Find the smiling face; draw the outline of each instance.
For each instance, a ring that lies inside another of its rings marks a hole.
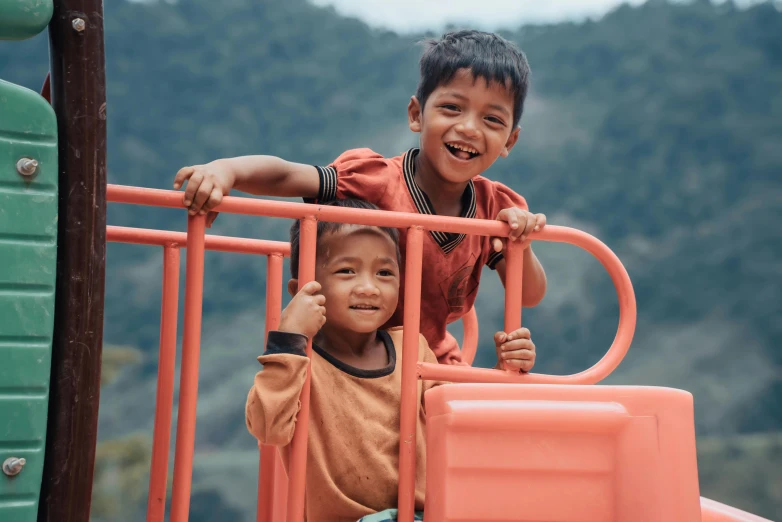
[[[450,82],[437,87],[428,98],[422,112],[418,99],[413,97],[408,108],[410,130],[420,133],[421,157],[425,167],[442,181],[450,183],[464,183],[487,170],[499,156],[506,157],[518,139],[519,128],[513,128],[514,100],[513,93],[504,84],[493,82],[489,83],[482,77],[474,77],[469,69],[459,69]]]
[[[339,331],[366,333],[376,330],[391,318],[396,309],[399,296],[400,273],[396,245],[388,235],[375,227],[347,225],[319,239],[315,278],[322,286],[322,292],[326,299],[326,323],[322,331],[339,335]]]

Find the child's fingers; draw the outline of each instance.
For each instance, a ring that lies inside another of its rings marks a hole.
[[[195,166],[188,166],[184,167],[177,172],[173,185],[174,189],[179,189],[185,181],[191,177],[195,170]]]
[[[214,185],[208,198],[204,203],[202,211],[209,211],[213,209],[221,203],[223,198],[223,194],[221,189]]]
[[[516,340],[508,341],[501,344],[500,348],[503,353],[516,351],[519,350],[528,350],[534,353],[535,349],[535,345],[531,340],[527,339],[518,339]]]
[[[313,302],[318,305],[322,306],[325,305],[326,301],[326,297],[322,294],[317,294],[313,296]]]
[[[513,208],[507,208],[500,211],[495,219],[508,223],[510,228],[509,237],[514,240],[517,239],[523,230],[522,223],[519,214],[519,209]]]
[[[534,361],[536,357],[535,351],[524,349],[519,349],[511,351],[501,353],[501,358],[506,361],[517,360]]]
[[[520,235],[521,240],[524,241],[528,238],[529,234],[533,231],[536,225],[536,216],[531,213],[526,213],[523,217],[523,222],[521,227],[522,231]]]
[[[209,198],[211,194],[214,187],[211,180],[204,180],[201,184],[196,193],[191,206],[190,211],[191,214],[194,214],[200,211]]]
[[[306,295],[313,295],[320,291],[321,285],[316,281],[310,281],[301,287],[299,293]],[[323,297],[324,301],[325,304],[325,297]]]
[[[512,208],[507,208],[502,210],[497,214],[496,220],[502,221],[508,223],[512,229],[517,228],[519,224],[515,212],[516,209]]]
[[[315,314],[315,319],[318,326],[318,331],[325,324],[326,320],[326,308],[323,306],[319,306]]]
[[[207,216],[206,223],[207,228],[210,228],[215,220],[219,214],[218,212],[209,212]]]
[[[536,224],[534,230],[535,231],[539,231],[543,229],[546,225],[547,221],[545,214],[536,214]]]
[[[508,334],[508,340],[519,339],[531,339],[531,334],[529,328],[522,327]]]
[[[511,229],[510,236],[512,237],[520,232],[520,228],[522,223],[520,217],[516,211],[512,210],[507,213],[505,221],[508,223]]]
[[[501,238],[492,238],[491,241],[492,247],[495,252],[502,252],[504,247],[503,242]]]
[[[533,368],[534,364],[534,360],[511,359],[509,360],[504,360],[503,363],[504,367],[509,370],[520,370],[524,372],[529,372]]]
[[[523,214],[521,210],[516,208],[508,209],[506,222],[507,221],[510,226],[509,239],[515,241],[521,237],[525,228],[525,223]]]
[[[499,345],[503,343],[507,340],[507,334],[505,334],[505,332],[500,331],[494,334],[495,345]]]
[[[183,201],[185,206],[190,207],[195,197],[196,193],[200,186],[203,180],[203,176],[199,171],[194,171],[190,176],[188,180],[187,186],[183,197]]]

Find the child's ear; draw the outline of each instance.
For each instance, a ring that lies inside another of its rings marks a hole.
[[[293,278],[288,281],[288,283],[287,288],[289,293],[292,297],[295,296],[298,291],[298,280],[294,278]]]
[[[519,137],[520,131],[521,130],[518,125],[511,133],[500,155],[504,158],[508,156],[511,150],[517,142]]]
[[[421,128],[422,108],[416,96],[412,96],[409,103],[408,108],[408,113],[409,127],[411,131],[417,133],[421,132]]]

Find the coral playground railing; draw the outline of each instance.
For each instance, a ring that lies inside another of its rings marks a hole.
[[[605,378],[618,366],[631,344],[636,322],[635,298],[629,276],[616,255],[598,239],[575,229],[550,225],[530,237],[534,240],[568,243],[584,249],[602,262],[616,288],[619,301],[619,323],[616,336],[606,355],[592,367],[575,375],[559,376],[421,363],[417,362],[421,288],[422,247],[425,232],[433,231],[507,237],[509,229],[507,224],[496,221],[345,208],[247,198],[225,197],[216,210],[222,213],[261,216],[301,220],[299,279],[303,285],[315,278],[316,226],[317,220],[408,229],[406,244],[399,473],[399,522],[412,522],[414,505],[415,445],[402,442],[415,439],[417,415],[416,379],[456,382],[580,384],[594,384]],[[195,433],[202,311],[205,249],[267,256],[266,332],[278,326],[282,299],[282,260],[290,251],[289,243],[205,235],[205,216],[188,216],[187,233],[108,226],[107,241],[162,246],[164,255],[159,367],[147,521],[163,522],[164,514],[175,373],[177,308],[180,257],[179,248],[186,248],[185,298],[180,386],[170,522],[187,522],[189,512]],[[287,484],[276,448],[262,446],[258,506],[258,522],[303,521],[310,389],[309,372],[300,398],[301,406],[291,447]],[[513,242],[507,245],[504,329],[511,332],[521,326],[523,256],[521,243]],[[181,192],[112,185],[108,186],[108,202],[170,208],[183,208]],[[477,344],[477,320],[474,311],[464,318],[465,359],[472,362]],[[312,353],[311,340],[306,348],[308,357]]]

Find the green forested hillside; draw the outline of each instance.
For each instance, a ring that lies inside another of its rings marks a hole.
[[[782,14],[769,3],[739,11],[729,3],[716,6],[702,0],[684,5],[652,0],[640,8],[620,7],[599,21],[523,27],[503,34],[525,49],[533,69],[533,86],[523,119],[521,145],[486,173],[523,193],[534,211],[547,213],[550,223],[583,228],[606,242],[626,264],[637,292],[639,320],[635,341],[625,362],[609,382],[676,386],[695,393],[697,432],[712,441],[701,455],[702,492],[772,518],[782,510],[782,499],[760,487],[731,490],[714,470],[727,458],[737,478],[756,470],[773,485],[782,480],[777,431],[782,431],[782,262]],[[300,0],[243,0],[128,3],[118,0],[105,6],[108,95],[110,181],[167,189],[178,167],[229,155],[267,152],[303,162],[326,163],[348,147],[369,146],[384,154],[397,154],[416,142],[406,126],[405,106],[417,83],[418,37],[378,31]],[[193,521],[237,513],[248,520],[253,494],[252,442],[242,420],[245,393],[256,367],[263,327],[264,261],[237,255],[208,255]],[[161,252],[145,247],[110,246],[108,259],[106,342],[139,347],[145,358],[103,391],[100,435],[104,441],[151,428],[160,291]],[[566,245],[535,245],[549,274],[549,292],[542,305],[524,314],[539,350],[538,371],[569,374],[596,362],[613,339],[617,308],[610,281],[596,261]],[[38,89],[47,69],[46,38],[0,45],[0,78]],[[482,365],[492,362],[491,333],[501,325],[501,287],[488,270],[478,298],[483,345],[478,357]],[[109,219],[113,224],[184,229],[183,213],[111,207]],[[223,216],[216,222],[214,233],[271,238],[286,238],[288,223]],[[220,455],[243,455],[244,464],[228,475]],[[773,440],[736,452],[744,441]]]

